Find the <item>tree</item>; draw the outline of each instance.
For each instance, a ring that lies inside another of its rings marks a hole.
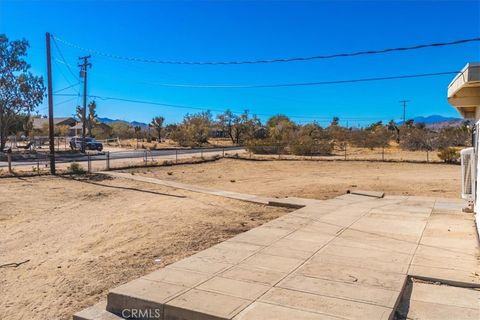
[[[119,121],[117,121],[112,123],[111,122],[110,126],[112,129],[112,135],[116,136],[120,138],[130,138],[133,136],[132,133],[131,128],[127,123]]]
[[[90,134],[91,136],[93,127],[97,124],[97,119],[98,115],[96,113],[96,109],[97,105],[96,104],[96,100],[92,101],[88,104],[88,108],[87,125],[89,136]]]
[[[390,120],[390,121],[387,125],[387,129],[391,132],[395,134],[397,144],[398,143],[400,142],[400,130],[398,126],[395,122],[394,120]]]
[[[5,34],[0,34],[0,150],[4,150],[7,136],[11,128],[12,123],[17,115],[21,113],[31,113],[43,100],[45,89],[42,76],[35,76],[29,71],[30,66],[25,59],[29,45],[25,39],[20,40],[10,41]]]
[[[295,123],[288,118],[287,116],[283,115],[278,115],[270,117],[266,125],[268,132],[269,141],[277,145],[281,144],[282,145],[286,145],[293,137],[296,127]]]
[[[97,124],[97,120],[98,116],[96,112],[96,101],[91,101],[87,106],[87,116],[86,114],[87,119],[85,123],[86,129],[86,133],[90,135],[92,134],[92,130],[95,124]],[[76,116],[79,120],[82,124],[85,120],[83,117],[83,107],[81,106],[77,106],[76,109]]]
[[[174,131],[172,135],[172,139],[180,144],[180,145],[193,147],[194,146],[200,146],[208,142],[208,139],[212,123],[212,117],[210,111],[198,113],[196,114],[187,114],[184,118],[182,123],[177,127],[175,133]]]
[[[164,117],[160,116],[158,116],[153,118],[150,125],[152,126],[157,133],[158,137],[158,141],[161,142],[161,136],[163,128],[164,120],[165,120]]]
[[[224,132],[226,132],[229,137],[234,144],[240,144],[246,140],[254,137],[256,132],[261,126],[260,120],[254,115],[251,119],[248,114],[248,111],[244,111],[241,115],[236,115],[232,112],[230,110],[226,110],[225,112],[217,116],[219,126],[221,127]]]

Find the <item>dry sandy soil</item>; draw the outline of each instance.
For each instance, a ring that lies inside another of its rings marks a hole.
[[[415,163],[372,162],[360,161],[292,161],[288,160],[272,161],[259,161],[222,159],[218,161],[200,164],[129,170],[145,175],[159,178],[212,187],[225,190],[242,192],[252,194],[282,197],[289,196],[324,199],[343,194],[350,189],[384,191],[388,194],[401,195],[433,196],[458,198],[460,194],[460,166],[456,165]]]
[[[113,179],[105,180],[98,179],[79,181],[58,177],[17,178],[0,179],[1,206],[0,211],[0,265],[25,262],[17,267],[7,265],[0,268],[0,319],[70,319],[72,314],[104,298],[108,289],[138,277],[158,268],[194,253],[281,215],[287,211],[279,208],[272,208],[216,197],[165,188],[154,185],[131,181]]]
[[[0,210],[0,264],[27,262],[16,267],[8,266],[0,267],[0,319],[67,319],[75,312],[104,298],[108,289],[201,250],[243,231],[247,230],[285,213],[284,209],[272,208],[128,180],[100,178],[95,176],[89,179],[83,178],[79,181],[58,177],[12,178],[0,180],[1,205]],[[460,190],[460,167],[455,165],[336,161],[256,161],[223,159],[215,162],[131,170],[143,175],[253,194],[283,197],[296,196],[323,199],[345,193],[347,189],[383,190],[390,194],[407,194],[450,197],[458,197]]]

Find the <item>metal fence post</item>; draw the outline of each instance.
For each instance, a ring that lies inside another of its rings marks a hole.
[[[175,149],[175,163],[178,163],[178,149]]]
[[[89,153],[87,156],[88,167],[87,165],[88,169],[88,173],[91,173],[91,158]]]
[[[201,157],[203,160],[203,149],[201,149]]]
[[[106,154],[106,169],[107,171],[110,170],[110,151],[107,151]]]
[[[222,147],[222,157],[225,158],[225,147]]]
[[[38,155],[37,156],[37,174],[40,175],[40,164],[38,163],[40,163]]]
[[[385,149],[386,148],[382,147],[382,161],[385,161],[385,156],[384,158],[385,153],[385,151],[384,153]]]
[[[12,170],[11,158],[11,154],[9,153],[7,153],[8,168],[9,172],[9,173],[13,173]]]

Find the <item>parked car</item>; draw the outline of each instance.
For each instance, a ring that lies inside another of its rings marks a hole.
[[[103,145],[102,143],[97,141],[93,138],[89,137],[85,138],[85,150],[93,150],[102,151],[103,149]],[[73,137],[70,141],[70,146],[72,150],[81,150],[82,148],[82,142],[84,140],[80,137]]]

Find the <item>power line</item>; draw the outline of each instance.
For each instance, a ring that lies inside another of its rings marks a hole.
[[[54,94],[64,91],[79,85],[80,83],[79,81],[78,83],[72,84],[68,86],[58,90],[54,92]],[[77,91],[78,93],[78,90],[74,90]]]
[[[185,88],[193,88],[216,89],[243,89],[266,88],[291,87],[304,86],[312,86],[336,84],[351,83],[365,82],[389,80],[402,79],[414,78],[429,77],[458,74],[460,71],[446,71],[444,72],[427,73],[393,76],[376,77],[368,78],[350,79],[344,80],[322,81],[310,82],[290,83],[258,84],[252,84],[232,85],[228,84],[214,85],[186,84],[172,84],[149,82],[142,81],[141,83],[150,84],[164,87]]]
[[[231,65],[254,64],[263,64],[284,62],[303,61],[338,58],[341,57],[349,57],[365,55],[382,54],[392,52],[416,50],[426,48],[458,45],[467,43],[480,41],[480,37],[470,38],[457,40],[446,42],[441,42],[415,45],[413,46],[390,48],[375,50],[359,51],[347,53],[341,53],[326,55],[320,55],[305,57],[279,58],[259,60],[222,61],[179,61],[155,59],[150,59],[135,57],[124,56],[120,55],[107,53],[96,50],[83,47],[52,35],[52,37],[62,43],[71,47],[97,55],[113,59],[147,63],[182,65]]]
[[[149,105],[153,105],[173,108],[188,109],[204,111],[224,112],[230,108],[219,109],[206,107],[196,107],[174,104],[170,104],[151,101],[147,101],[143,100],[122,98],[116,97],[107,96],[91,95],[87,95],[88,98],[104,100],[110,100],[133,103]],[[317,116],[305,116],[287,115],[288,117],[298,119],[316,119],[331,120],[333,117]],[[373,121],[378,120],[378,117],[351,117],[349,118],[342,118],[342,120],[359,121],[366,121],[370,120]],[[252,113],[253,115],[260,116],[274,116],[280,113],[272,114]],[[75,96],[77,95],[71,94],[53,94],[56,96]],[[238,114],[242,114],[244,112],[238,111],[232,111],[232,113]]]
[[[54,41],[53,42],[55,46],[56,49],[67,68],[75,80],[79,82],[79,80],[77,76],[72,70],[66,60],[55,39],[56,38],[52,35],[51,34],[51,39],[52,37]]]

